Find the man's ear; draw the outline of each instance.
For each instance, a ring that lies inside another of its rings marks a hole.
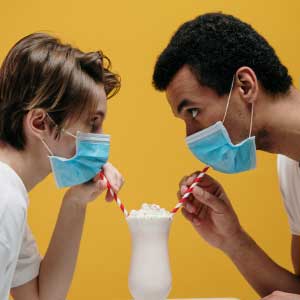
[[[256,101],[259,87],[258,84],[257,78],[255,72],[250,68],[245,66],[240,68],[239,68],[236,73],[236,83],[238,87],[238,91],[241,98],[245,100],[245,102],[253,104]]]
[[[25,117],[25,130],[38,138],[42,138],[47,135],[51,135],[51,128],[49,124],[49,118],[47,118],[47,114],[44,109],[36,108],[38,109],[33,109],[29,111]]]

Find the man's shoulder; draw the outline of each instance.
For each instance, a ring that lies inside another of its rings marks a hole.
[[[300,167],[299,162],[292,159],[286,156],[279,154],[277,157],[277,166],[278,174],[284,176],[291,176],[289,175],[295,176],[299,176],[300,178]]]

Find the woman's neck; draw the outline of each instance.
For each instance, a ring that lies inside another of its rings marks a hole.
[[[0,160],[8,165],[16,172],[23,182],[28,192],[36,185],[46,177],[49,173],[48,166],[43,166],[43,162],[46,159],[41,159],[40,155],[36,154],[32,151],[26,150],[19,151],[9,145],[1,143],[0,146]]]

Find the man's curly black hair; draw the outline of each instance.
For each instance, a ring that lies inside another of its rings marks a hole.
[[[221,13],[207,13],[183,24],[176,32],[167,46],[158,58],[153,75],[153,84],[155,88],[161,91],[165,90],[178,70],[184,65],[188,65],[196,76],[200,83],[213,89],[221,96],[229,92],[233,76],[239,67],[246,66],[252,68],[265,91],[273,95],[282,94],[286,93],[289,89],[292,83],[292,79],[288,72],[287,68],[281,63],[274,50],[265,39],[248,24],[232,16]]]

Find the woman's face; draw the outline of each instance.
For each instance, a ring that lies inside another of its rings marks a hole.
[[[92,115],[87,115],[89,114],[83,112],[78,120],[71,121],[72,119],[68,122],[68,126],[63,129],[76,136],[77,131],[88,133],[102,133],[102,128],[104,120],[106,116],[107,106],[107,100],[105,92],[103,85],[98,88],[100,88],[99,99],[95,112],[92,113]],[[70,158],[75,155],[76,151],[76,139],[65,132],[61,131],[60,137],[56,139],[54,137],[55,132],[53,132],[53,138],[47,143],[54,155],[63,157]]]

